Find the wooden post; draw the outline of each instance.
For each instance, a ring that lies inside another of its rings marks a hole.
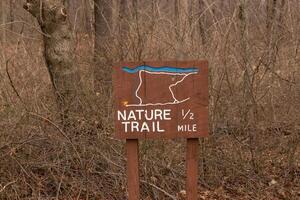
[[[139,176],[139,154],[138,156],[139,150],[138,152],[139,147],[138,143],[138,139],[127,139],[126,141],[127,161],[127,178],[128,190],[128,194],[129,200],[140,200],[140,192],[139,187],[140,183]]]
[[[198,152],[199,142],[198,138],[188,138],[187,141],[186,163],[186,173],[187,177],[186,182],[187,200],[197,200],[197,189],[198,183],[197,185],[198,179]]]

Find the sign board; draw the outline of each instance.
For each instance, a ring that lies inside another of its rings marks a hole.
[[[195,138],[207,136],[208,132],[208,61],[175,61],[173,62],[144,62],[122,63],[114,67],[113,73],[115,122],[115,127],[116,137],[120,139],[155,139],[178,138]]]

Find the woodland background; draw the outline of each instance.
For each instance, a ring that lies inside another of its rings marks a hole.
[[[126,159],[124,155],[124,142],[112,138],[114,133],[112,112],[111,69],[114,63],[121,61],[165,60],[190,60],[205,59],[209,60],[210,76],[210,137],[200,139],[199,188],[199,199],[300,199],[300,87],[299,83],[300,45],[300,0],[164,0],[96,0],[66,0],[66,14],[71,23],[71,30],[75,43],[75,56],[72,65],[79,71],[81,87],[77,89],[76,106],[68,115],[71,125],[66,129],[61,126],[59,110],[45,61],[43,37],[45,35],[34,17],[23,8],[24,0],[1,0],[0,45],[0,199],[126,199]],[[140,142],[141,188],[143,199],[184,199],[185,163],[185,140]]]

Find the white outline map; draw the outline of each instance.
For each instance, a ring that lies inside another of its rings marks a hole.
[[[135,96],[139,99],[139,104],[127,104],[126,107],[139,107],[154,106],[173,105],[182,103],[189,100],[191,98],[189,97],[187,98],[182,100],[178,100],[175,96],[173,91],[172,88],[173,87],[182,82],[189,76],[193,74],[197,74],[198,72],[180,73],[161,72],[151,72],[144,70],[140,70],[139,73],[139,79],[140,81],[138,86],[135,92]],[[173,102],[159,103],[146,103],[144,104],[142,99],[138,94],[138,93],[143,82],[142,76],[142,72],[148,73],[151,74],[163,74],[170,75],[175,76],[173,75],[179,76],[183,76],[182,78],[175,83],[174,83],[169,86],[169,90],[174,100]]]

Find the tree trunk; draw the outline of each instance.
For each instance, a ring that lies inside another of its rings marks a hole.
[[[120,0],[119,11],[119,32],[122,36],[123,33],[128,33],[129,29],[129,22],[128,24],[129,17],[128,19],[129,13],[129,5],[128,0]]]
[[[184,46],[186,38],[186,26],[189,3],[187,0],[175,0],[174,5],[175,3],[175,8],[174,12],[175,18],[175,30],[177,43],[176,50],[176,58],[177,60],[181,60],[186,59],[187,54],[186,53],[184,50]]]
[[[199,11],[200,15],[199,20],[199,31],[201,39],[202,45],[205,46],[207,42],[207,39],[205,27],[205,12],[204,14],[205,10],[205,4],[203,0],[199,0]]]
[[[91,7],[89,1],[85,0],[82,0],[83,14],[82,18],[83,18],[84,31],[88,33],[89,35],[92,31],[91,20]]]
[[[119,56],[121,61],[124,61],[126,56],[126,48],[128,48],[126,44],[126,40],[128,37],[130,27],[129,24],[129,4],[128,0],[120,0],[119,8],[118,25],[119,32],[118,41],[119,49],[118,47],[119,52]]]
[[[249,24],[248,26],[247,6],[248,0],[240,0],[238,14],[239,33],[240,37],[239,39],[240,43],[240,47],[239,51],[241,56],[242,62],[242,67],[244,71],[243,80],[243,99],[244,101],[242,107],[243,109],[242,114],[243,112],[242,120],[243,120],[241,124],[244,130],[250,125],[251,129],[255,127],[257,123],[257,109],[255,97],[253,91],[252,77],[250,69],[249,51],[248,37],[247,33]],[[251,162],[254,172],[257,173],[258,165],[255,150],[254,152],[255,147],[256,135],[254,131],[249,131],[249,148],[251,156]]]
[[[277,1],[278,0],[267,0],[267,6],[266,4],[267,14],[266,25],[267,31],[267,35],[269,38],[272,31],[272,28],[273,26],[276,13]]]
[[[1,20],[0,24],[1,23],[3,24],[1,32],[1,41],[3,45],[4,45],[4,44],[6,40],[6,31],[5,27],[7,26],[5,26],[6,20],[6,14],[5,10],[6,10],[5,8],[6,4],[5,6],[5,1],[3,0],[1,2]]]
[[[179,0],[175,0],[174,4],[175,3],[174,9],[175,8],[174,12],[175,18],[175,24],[176,40],[178,41],[180,38],[180,27],[181,29],[180,24],[181,26],[180,20],[181,22],[180,17],[180,5]]]
[[[111,1],[105,0],[95,0],[94,8],[95,22],[94,26],[95,32],[94,51],[95,59],[94,78],[94,82],[95,92],[102,94],[106,91],[105,86],[110,79],[110,70],[107,65],[108,64],[103,62],[109,57],[106,54],[106,47],[109,43],[110,35],[111,35],[110,31],[112,18],[112,14]]]
[[[256,112],[256,103],[254,98],[252,84],[251,79],[252,81],[250,66],[248,46],[248,34],[247,36],[248,28],[248,22],[247,18],[246,11],[247,0],[240,0],[238,15],[239,35],[240,46],[239,53],[241,56],[241,61],[242,69],[244,70],[243,81],[244,104],[243,106],[245,110],[243,112],[243,122],[242,124],[246,126],[247,123],[248,125],[249,118],[249,114],[254,120],[254,116]]]
[[[43,36],[44,46],[44,54],[46,63],[55,92],[59,109],[61,113],[62,123],[65,129],[69,125],[70,119],[69,117],[72,112],[77,112],[77,107],[75,101],[80,84],[79,74],[75,65],[74,64],[74,54],[75,46],[69,21],[67,19],[66,10],[64,4],[64,0],[49,0],[45,1],[39,0],[27,0],[24,8],[36,18],[44,34]]]
[[[14,20],[14,13],[13,15],[14,11],[14,7],[15,1],[14,0],[10,0],[9,3],[9,18],[10,22],[13,22]],[[11,23],[10,26],[10,30],[13,31],[13,23]]]
[[[268,49],[265,64],[266,66],[274,69],[277,58],[277,53],[279,49],[279,45],[280,37],[281,37],[280,32],[283,31],[283,18],[284,12],[285,0],[277,1],[279,0],[268,0],[266,9],[267,9],[266,29],[267,29],[266,35],[267,39],[266,44]]]

